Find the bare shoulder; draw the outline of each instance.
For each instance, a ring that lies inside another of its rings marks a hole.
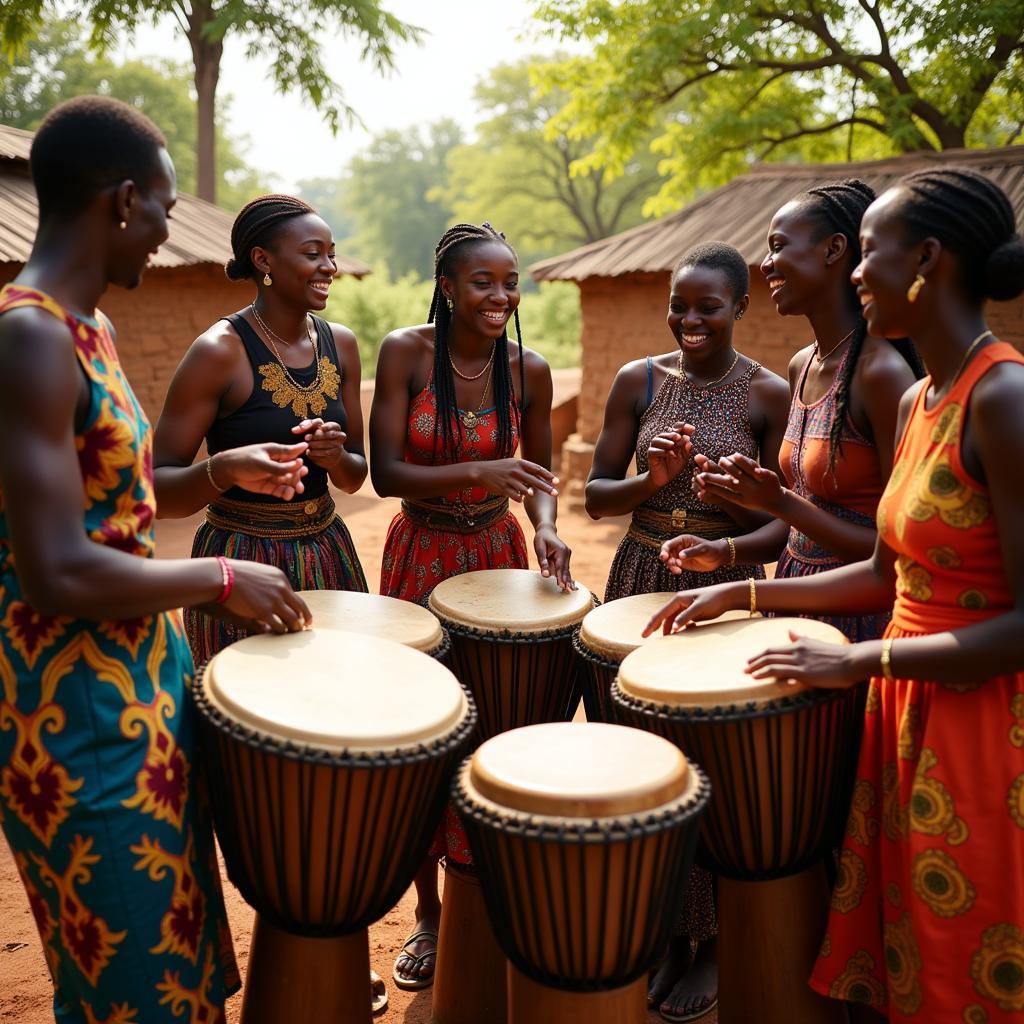
[[[902,354],[889,340],[870,337],[865,338],[857,364],[856,375],[868,384],[892,380],[894,375],[907,380],[907,387],[914,378],[913,371]]]
[[[328,322],[337,350],[344,357],[344,361],[348,362],[354,358],[358,359],[359,355],[358,343],[354,332],[349,328],[341,324],[333,322]]]
[[[67,358],[73,355],[74,345],[68,326],[50,313],[37,307],[23,307],[6,311],[0,319],[0,379],[13,383],[10,373],[24,374],[45,371],[49,360]]]
[[[762,365],[754,372],[751,378],[751,389],[762,399],[773,402],[783,402],[788,406],[790,399],[790,388],[788,382],[780,376]]]
[[[1015,444],[1024,443],[1024,438],[1021,434],[1024,423],[1024,405],[1021,401],[1021,396],[1024,392],[1024,363],[1009,360],[994,364],[980,379],[972,390],[970,400],[971,415],[982,429],[1003,430],[1011,434]]]
[[[200,362],[213,368],[227,369],[233,367],[245,354],[244,346],[238,333],[228,321],[223,319],[217,321],[195,339],[184,357],[191,363]]]
[[[424,324],[398,328],[386,335],[381,344],[381,353],[385,350],[402,353],[409,356],[414,355],[421,355],[425,352],[433,353],[434,337],[434,324]]]

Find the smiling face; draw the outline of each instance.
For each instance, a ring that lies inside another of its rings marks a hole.
[[[727,274],[723,270],[706,266],[682,266],[673,279],[668,309],[667,324],[685,357],[700,359],[714,354],[731,345],[733,328],[737,315],[747,308],[748,296],[734,297]]]
[[[160,148],[158,155],[158,169],[144,188],[131,182],[119,187],[119,194],[124,194],[127,188],[126,207],[122,215],[126,228],[114,228],[110,259],[109,278],[111,282],[130,289],[137,287],[141,282],[144,271],[149,265],[151,258],[169,236],[168,223],[170,212],[176,202],[176,177],[173,163],[166,149]]]
[[[828,288],[831,279],[830,266],[835,260],[835,236],[824,230],[820,220],[806,203],[794,199],[777,212],[770,225],[768,237],[768,252],[760,266],[780,315],[806,315]]]
[[[271,287],[275,296],[303,309],[322,310],[326,305],[330,288],[337,270],[334,241],[329,227],[317,214],[309,213],[288,218],[267,246],[252,248],[252,260],[260,278],[268,271],[273,282]]]
[[[500,337],[520,301],[518,264],[515,255],[506,244],[496,241],[482,241],[463,245],[454,254],[451,278],[442,273],[440,280],[442,294],[453,302],[452,323],[457,324],[467,331],[493,339]]]

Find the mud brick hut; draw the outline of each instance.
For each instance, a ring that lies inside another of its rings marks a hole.
[[[928,167],[957,165],[970,167],[991,177],[1007,192],[1016,209],[1019,224],[1024,224],[1024,145],[997,149],[914,153],[878,161],[813,165],[777,163],[759,165],[671,215],[532,265],[529,270],[536,281],[567,280],[578,283],[582,308],[582,374],[576,429],[562,448],[561,473],[570,500],[579,500],[601,426],[605,399],[617,369],[630,360],[672,348],[665,322],[671,270],[682,253],[692,245],[713,239],[729,242],[743,253],[751,269],[751,307],[735,335],[739,349],[783,376],[793,351],[810,341],[803,318],[779,318],[758,267],[766,251],[766,236],[772,215],[785,202],[811,186],[850,177],[860,177],[880,192],[902,175]],[[999,336],[1024,348],[1024,298],[991,305],[988,322]]]
[[[229,239],[233,215],[190,195],[180,193],[170,226],[170,237],[156,255],[139,288],[129,291],[113,287],[105,296],[102,307],[118,331],[118,348],[125,371],[150,419],[156,422],[172,375],[190,342],[215,320],[243,306],[251,293],[245,286],[228,281],[222,268],[230,255]],[[27,160],[33,133],[0,125],[0,287],[15,277],[28,257],[36,228],[38,212]],[[371,269],[357,261],[338,255],[339,273],[362,277]]]

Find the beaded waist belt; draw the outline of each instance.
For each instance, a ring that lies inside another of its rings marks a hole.
[[[305,501],[281,502],[246,502],[221,498],[207,507],[206,520],[210,525],[227,531],[274,539],[290,539],[318,534],[327,528],[335,519],[335,503],[330,493]]]
[[[665,541],[682,533],[687,533],[709,539],[719,539],[729,535],[737,529],[735,522],[725,515],[703,515],[684,509],[676,509],[669,512],[659,512],[650,509],[638,508],[633,513],[627,536],[634,541],[659,550]]]
[[[402,500],[402,513],[418,527],[458,533],[478,533],[502,518],[509,512],[509,500],[504,497],[496,497],[477,504],[455,504],[408,500]]]

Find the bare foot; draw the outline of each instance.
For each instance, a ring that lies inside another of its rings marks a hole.
[[[688,936],[674,936],[666,953],[649,982],[647,1001],[648,1008],[657,1007],[670,993],[678,980],[686,973],[693,959],[691,941]]]
[[[713,1007],[717,999],[717,939],[712,939],[698,944],[693,960],[685,974],[679,979],[659,1008],[659,1013],[665,1020],[673,1022],[696,1020]]]

